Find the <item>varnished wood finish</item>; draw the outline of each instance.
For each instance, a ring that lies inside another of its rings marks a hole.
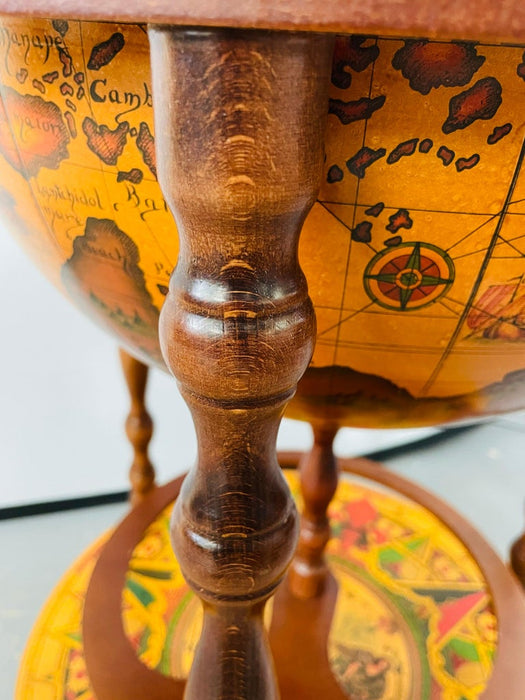
[[[118,528],[102,553],[90,582],[84,610],[84,638],[89,675],[98,700],[180,700],[184,684],[152,671],[138,661],[122,628],[121,598],[130,553],[142,538],[145,530],[152,521],[179,493],[181,478],[161,488],[154,490],[138,508],[133,509]],[[416,485],[377,464],[365,459],[338,459],[339,471],[357,474],[402,493],[432,512],[456,534],[478,562],[492,594],[498,618],[499,641],[494,670],[482,700],[522,700],[525,683],[525,666],[522,662],[525,645],[525,597],[514,579],[500,560],[474,528],[446,504]],[[335,589],[330,578],[322,595],[308,600],[301,600],[291,594],[286,586],[279,587],[269,636],[276,663],[283,700],[341,700],[341,691],[329,675],[325,649],[333,610]],[[278,460],[283,467],[295,468],[303,455],[299,453],[281,453]],[[305,695],[305,678],[310,678],[317,695]]]
[[[525,533],[514,543],[511,549],[510,560],[511,565],[514,572],[525,590]]]
[[[288,0],[284,1],[270,0],[201,0],[197,3],[193,0],[108,0],[102,2],[80,2],[76,0],[0,0],[0,13],[18,15],[72,19],[107,20],[130,22],[150,22],[196,26],[300,30],[405,36],[424,36],[456,39],[491,40],[512,42],[525,41],[525,6],[518,0],[455,0],[395,0],[368,0],[365,4],[359,0]]]
[[[284,585],[280,586],[275,596],[270,634],[271,647],[274,655],[278,680],[282,698],[286,700],[348,700],[348,696],[343,693],[332,672],[329,661],[327,645],[338,592],[337,582],[328,571],[324,577],[322,590],[314,597],[302,600],[293,593],[290,586]]]
[[[333,444],[337,431],[337,425],[313,425],[314,443],[310,452],[305,453],[299,465],[303,508],[298,546],[288,576],[288,582],[291,590],[297,597],[306,599],[314,597],[321,593],[325,584],[328,571],[324,555],[325,548],[331,536],[331,531],[327,511],[336,490],[338,481],[337,470],[337,463],[333,450]]]
[[[174,510],[171,535],[183,574],[204,604],[203,630],[186,689],[186,700],[270,700],[279,696],[263,621],[264,604],[284,575],[294,552],[297,534],[296,509],[276,460],[275,440],[282,413],[310,359],[316,322],[303,275],[298,265],[297,248],[301,226],[317,195],[323,156],[323,139],[332,43],[325,35],[150,28],[159,181],[177,221],[180,238],[180,257],[161,316],[160,336],[163,353],[193,414],[199,445],[198,463],[186,479]]]
[[[145,404],[145,394],[149,370],[146,365],[129,354],[125,350],[119,349],[120,359],[131,402],[130,411],[127,417],[125,426],[127,436],[133,448],[133,459],[129,474],[131,487],[130,500],[132,505],[137,505],[154,486],[155,482],[155,471],[148,454],[148,446],[153,434],[153,422]]]
[[[138,506],[132,509],[103,548],[92,575],[85,600],[82,629],[84,652],[90,682],[97,700],[182,700],[185,682],[167,677],[148,668],[139,660],[124,631],[122,613],[122,597],[130,553],[143,537],[145,527],[178,496],[183,479],[183,476],[162,487],[153,489]]]

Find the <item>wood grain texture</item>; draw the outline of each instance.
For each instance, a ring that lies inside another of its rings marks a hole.
[[[297,597],[305,599],[312,598],[321,594],[327,580],[328,570],[324,554],[326,546],[331,536],[331,530],[328,518],[328,508],[337,488],[338,480],[337,461],[333,451],[333,444],[338,428],[329,424],[313,424],[314,443],[310,452],[305,453],[299,465],[301,489],[303,500],[303,508],[298,546],[288,576],[289,588]]]
[[[148,446],[153,434],[153,421],[146,408],[145,397],[149,368],[124,350],[120,348],[119,352],[121,364],[129,394],[131,404],[125,425],[126,433],[133,450],[133,458],[129,473],[131,489],[130,500],[133,506],[138,504],[155,485],[155,471],[148,454]]]
[[[186,700],[270,700],[279,696],[263,619],[264,605],[284,575],[295,548],[298,525],[294,504],[277,462],[275,444],[282,412],[310,360],[315,332],[315,318],[297,255],[299,231],[319,189],[332,43],[327,35],[149,28],[150,36],[159,180],[168,203],[177,220],[181,253],[161,315],[160,338],[165,362],[176,377],[194,418],[198,442],[198,463],[186,479],[174,511],[171,530],[173,545],[186,580],[203,601],[205,615],[202,634],[186,689]]]
[[[319,0],[249,0],[242,2],[235,0],[167,0],[108,0],[102,2],[81,3],[77,0],[0,0],[0,14],[22,15],[44,17],[132,22],[149,22],[196,26],[300,30],[405,36],[422,36],[490,41],[525,42],[525,5],[518,0],[417,0],[370,0],[364,3],[359,0],[332,0],[326,3]]]
[[[179,494],[183,476],[159,488],[155,488],[124,518],[103,548],[90,580],[84,604],[82,631],[84,652],[89,679],[97,700],[182,700],[185,686],[184,681],[169,677],[147,667],[138,657],[125,633],[122,612],[122,598],[126,583],[130,554],[142,539],[146,528]]]
[[[285,584],[279,587],[274,598],[270,634],[271,647],[274,655],[280,691],[284,700],[349,700],[335,679],[328,656],[328,642],[338,595],[338,584],[329,572],[324,579],[324,584],[319,595],[306,599],[297,597],[292,591],[290,586]]]
[[[511,567],[524,589],[525,589],[525,533],[514,543],[511,549],[510,558]]]

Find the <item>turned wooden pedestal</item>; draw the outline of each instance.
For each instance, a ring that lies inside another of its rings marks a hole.
[[[519,42],[525,40],[525,10],[519,2],[478,2],[476,11],[465,2],[401,2],[394,18],[391,3],[249,2],[178,1],[79,3],[72,0],[25,0],[25,11],[44,17],[101,19],[147,23],[151,52],[158,178],[167,204],[176,219],[181,251],[161,315],[160,334],[163,356],[193,414],[198,438],[198,460],[180,487],[171,525],[172,544],[186,580],[203,604],[203,630],[185,689],[182,683],[146,674],[120,639],[118,647],[96,631],[120,612],[120,588],[98,587],[96,575],[86,605],[87,658],[93,658],[93,638],[106,662],[96,681],[108,700],[174,700],[184,694],[185,700],[278,700],[280,681],[286,697],[301,700],[307,691],[287,680],[286,661],[294,619],[309,646],[303,677],[318,697],[337,697],[339,692],[328,672],[321,645],[308,636],[307,615],[319,615],[319,627],[325,635],[335,591],[322,554],[330,533],[326,510],[338,482],[331,447],[335,426],[316,426],[316,453],[303,463],[304,518],[300,537],[298,515],[278,463],[274,447],[280,419],[312,357],[316,321],[297,254],[300,229],[318,194],[324,153],[324,135],[334,31],[378,33],[384,27],[397,36],[437,36]],[[128,544],[136,537],[147,518],[175,494],[161,489],[142,499],[153,483],[153,472],[146,453],[152,427],[143,403],[145,373],[124,356],[131,393],[136,396],[127,428],[136,453],[132,472],[134,502],[142,501],[119,533]],[[525,679],[525,667],[514,669],[513,644],[521,640],[505,608],[502,629],[514,631],[501,639],[498,664],[486,698],[520,700]],[[282,582],[299,543],[288,586],[281,589],[274,625],[288,631],[274,641],[275,660],[263,622],[266,603]],[[516,588],[465,525],[470,544],[484,558],[487,575],[494,571],[495,583],[519,606],[522,602]],[[0,11],[23,15],[19,0],[0,0]],[[100,561],[118,560],[120,543],[111,541]],[[302,655],[295,635],[294,662]]]

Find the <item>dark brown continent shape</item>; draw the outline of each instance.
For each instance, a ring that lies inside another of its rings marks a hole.
[[[77,135],[77,130],[74,116],[68,111],[64,112],[64,117],[71,135],[75,139]]]
[[[119,32],[116,32],[108,39],[93,47],[87,66],[91,70],[98,70],[104,66],[108,65],[123,48],[125,44],[125,40],[123,34]]]
[[[329,169],[327,175],[327,182],[331,184],[337,182],[342,181],[344,177],[344,173],[342,169],[338,165],[334,164]]]
[[[117,182],[128,181],[134,184],[138,184],[142,181],[143,177],[143,173],[139,168],[134,168],[129,171],[119,171],[117,175]]]
[[[490,145],[494,145],[496,143],[504,137],[509,134],[512,129],[512,123],[507,123],[501,126],[497,127],[496,126],[487,139],[487,143]]]
[[[119,156],[121,155],[126,143],[129,126],[128,122],[122,122],[112,131],[106,124],[99,125],[89,117],[85,117],[82,124],[82,128],[87,138],[88,147],[107,165],[116,165]]]
[[[455,164],[456,168],[458,172],[462,172],[464,170],[471,169],[476,166],[480,162],[480,158],[479,154],[474,154],[468,158],[458,158]]]
[[[58,47],[59,57],[60,61],[62,64],[62,73],[64,77],[69,77],[72,73],[73,68],[72,67],[72,61],[71,57],[67,51],[67,50],[62,47]]]
[[[377,217],[383,211],[384,207],[384,203],[383,202],[379,202],[365,210],[365,215],[370,216]]]
[[[69,83],[65,82],[61,84],[60,89],[61,94],[65,96],[67,95],[72,96],[74,95],[74,89]]]
[[[52,23],[53,28],[63,37],[66,35],[69,29],[69,25],[67,21],[63,20],[53,20]]]
[[[386,153],[386,151],[383,147],[376,150],[371,149],[368,147],[363,147],[353,156],[346,162],[347,167],[351,173],[360,178],[364,178],[366,169],[376,161],[384,157]]]
[[[419,147],[419,151],[426,154],[430,151],[433,146],[433,142],[430,138],[425,138],[420,142]]]
[[[53,71],[47,73],[42,76],[42,80],[47,83],[52,83],[56,81],[59,77],[59,75],[58,71]]]
[[[132,239],[111,220],[91,217],[86,220],[85,234],[74,239],[72,256],[62,268],[62,278],[65,286],[73,299],[89,314],[143,355],[162,365],[157,333],[159,312],[152,302],[146,287],[144,275],[140,267],[139,251]]]
[[[21,84],[25,83],[26,80],[28,76],[28,70],[25,68],[21,68],[18,72],[17,70],[16,77],[17,79]]]
[[[501,411],[516,410],[523,407],[523,397],[525,393],[525,369],[510,373],[501,381],[471,393],[448,396],[443,398],[425,397],[417,398],[387,379],[376,375],[358,372],[348,367],[329,366],[320,368],[309,367],[299,384],[297,392],[287,409],[287,417],[310,421],[321,420],[341,426],[380,428],[429,426],[470,418]]]
[[[525,79],[525,51],[522,55],[522,62],[518,65],[517,70],[517,75],[523,79],[524,81]]]
[[[474,44],[457,42],[447,43],[424,40],[407,40],[402,48],[397,51],[392,60],[393,67],[401,72],[408,81],[412,89],[426,95],[433,89],[441,86],[454,87],[467,85],[475,73],[485,61],[485,57],[478,55]]]
[[[349,87],[352,79],[350,73],[345,69],[350,68],[357,72],[365,70],[369,65],[375,61],[379,54],[379,47],[375,44],[363,48],[362,44],[369,39],[363,36],[356,36],[346,37],[340,36],[336,38],[331,79],[333,84],[340,89],[345,89]]]
[[[139,132],[136,140],[136,144],[142,155],[144,162],[156,178],[157,175],[156,166],[155,143],[154,137],[152,135],[147,123],[141,121]]]
[[[386,247],[396,247],[401,244],[402,241],[402,237],[400,235],[396,235],[387,239],[383,242]]]
[[[351,232],[351,240],[358,242],[369,243],[372,238],[371,234],[372,228],[372,223],[367,221],[363,221],[358,224]]]
[[[443,133],[448,134],[459,129],[464,129],[479,119],[485,120],[490,119],[495,115],[502,101],[502,89],[498,80],[493,77],[487,77],[478,81],[469,89],[451,98],[449,105],[449,115],[442,127]]]
[[[69,134],[61,113],[57,105],[38,96],[30,95],[22,95],[8,86],[1,86],[2,104],[0,108],[0,151],[5,158],[18,172],[27,177],[35,176],[41,168],[57,169],[62,161],[68,157]],[[18,138],[13,137],[10,124],[13,125]]]
[[[363,97],[358,100],[346,102],[336,99],[329,98],[329,113],[334,114],[340,121],[344,125],[360,120],[370,118],[374,112],[383,106],[386,98],[383,94],[374,98]]]
[[[385,227],[389,232],[396,233],[401,228],[410,229],[414,223],[410,217],[409,212],[405,209],[399,209],[398,211],[389,217],[389,225]]]
[[[454,151],[451,150],[444,146],[440,146],[436,154],[438,158],[440,158],[445,166],[449,166],[454,159],[455,155]]]
[[[387,162],[390,164],[396,163],[398,161],[404,156],[410,156],[415,152],[419,138],[414,138],[403,142],[397,145],[391,152],[387,158]]]
[[[42,94],[45,94],[45,87],[43,83],[39,80],[35,78],[32,82],[32,86]]]

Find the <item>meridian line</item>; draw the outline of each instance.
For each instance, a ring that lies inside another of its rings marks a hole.
[[[422,389],[422,395],[426,394],[440,373],[445,361],[447,360],[460,334],[469,313],[472,308],[498,240],[499,238],[507,210],[510,205],[511,201],[525,157],[525,140],[524,140],[519,154],[507,195],[494,232],[468,299],[452,336],[450,339],[444,352],[429,378]]]

